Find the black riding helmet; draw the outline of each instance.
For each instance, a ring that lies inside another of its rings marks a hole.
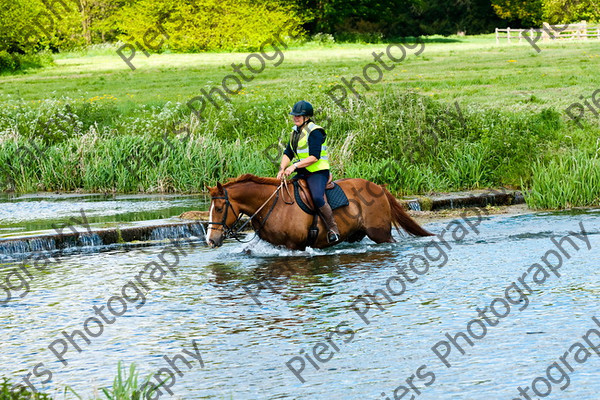
[[[292,111],[288,114],[295,116],[313,116],[313,107],[309,102],[302,100],[294,104]]]

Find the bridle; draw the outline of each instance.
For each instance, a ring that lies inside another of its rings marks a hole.
[[[235,214],[235,210],[229,199],[229,198],[226,188],[223,188],[223,196],[211,196],[211,201],[218,199],[225,199],[225,210],[221,222],[215,222],[209,221],[208,225],[217,225],[222,227],[221,229],[224,233],[225,238],[234,238],[240,242],[245,243],[252,241],[257,234],[264,226],[278,201],[280,189],[285,186],[287,193],[292,202],[283,201],[287,204],[293,204],[294,202],[289,191],[286,180],[282,180],[282,182],[273,193],[257,210],[247,221],[238,228],[234,226],[241,220],[243,213],[236,213],[237,217],[231,227],[226,224],[228,213],[230,207]],[[240,233],[265,206],[273,197],[275,195],[275,200],[260,225],[255,231],[255,236],[245,242],[240,239]]]
[[[225,209],[222,220],[221,222],[215,222],[209,221],[208,224],[211,225],[219,225],[223,227],[219,230],[223,230],[225,237],[230,237],[237,233],[226,224],[229,209],[230,207],[235,214],[235,210],[229,199],[227,191],[225,188],[223,188],[224,196],[212,196],[211,201],[218,199],[225,199]],[[233,226],[241,219],[241,213],[239,213],[237,219],[234,221]],[[213,229],[217,230],[217,228],[213,228]]]

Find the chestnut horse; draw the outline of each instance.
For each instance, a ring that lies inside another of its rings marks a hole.
[[[307,247],[308,230],[313,218],[298,206],[286,186],[279,179],[259,177],[249,174],[245,174],[229,181],[222,186],[219,182],[216,187],[209,188],[211,199],[209,227],[206,236],[206,243],[212,247],[221,246],[225,237],[235,235],[234,226],[242,214],[250,216],[253,227],[261,239],[277,246],[283,246],[295,250],[303,250]],[[342,188],[349,200],[349,205],[334,210],[334,217],[339,228],[341,241],[356,242],[367,236],[376,243],[395,242],[391,233],[392,223],[398,230],[398,225],[412,235],[421,236],[432,236],[408,215],[392,195],[383,187],[363,179],[342,179],[335,182]],[[327,231],[323,221],[319,218],[318,227],[319,233],[312,247],[323,248],[333,245],[327,241]]]

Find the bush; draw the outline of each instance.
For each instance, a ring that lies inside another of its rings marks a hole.
[[[380,32],[338,32],[335,34],[335,38],[338,42],[345,43],[370,43],[375,44],[384,42],[384,35]]]
[[[39,104],[17,101],[0,104],[0,191],[73,190],[135,192],[198,192],[219,180],[249,172],[267,176],[275,175],[281,155],[276,143],[288,141],[290,122],[281,116],[296,97],[262,102],[230,103],[207,110],[201,123],[182,103],[146,104],[124,109],[109,98],[102,100],[47,99]],[[507,185],[532,189],[527,200],[531,207],[549,208],[597,204],[600,199],[598,189],[598,126],[574,131],[563,122],[559,113],[552,109],[513,112],[488,109],[475,105],[447,104],[400,89],[390,89],[351,103],[349,112],[342,111],[333,101],[322,101],[314,119],[327,130],[335,178],[358,177],[386,184],[393,193],[411,194]],[[582,152],[573,161],[567,162],[571,148]],[[178,130],[186,123],[190,129],[189,133]]]
[[[47,53],[29,54],[9,53],[6,51],[0,51],[0,73],[11,73],[32,68],[40,68],[52,64],[52,59],[51,55]]]
[[[9,53],[6,51],[0,51],[0,72],[6,72],[4,71],[13,72],[20,68],[20,62],[19,58],[14,55]]]
[[[325,45],[331,44],[335,44],[335,39],[333,35],[325,33],[317,33],[310,38],[313,42]]]

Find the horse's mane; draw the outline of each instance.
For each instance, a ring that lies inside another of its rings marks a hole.
[[[252,182],[259,184],[268,184],[276,186],[280,184],[280,180],[276,178],[268,177],[259,177],[252,174],[243,174],[236,178],[232,178],[227,181],[223,186],[227,187],[233,184],[239,183]]]

